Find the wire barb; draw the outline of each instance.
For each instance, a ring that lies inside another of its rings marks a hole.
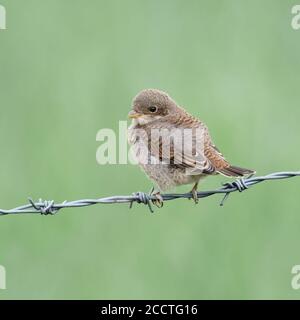
[[[154,212],[152,208],[151,203],[152,199],[151,198],[151,194],[147,194],[143,192],[135,192],[137,193],[133,193],[133,197],[134,197],[130,203],[130,209],[132,208],[133,204],[134,201],[138,203],[138,204],[142,203],[146,205],[148,205],[148,207],[151,213],[155,213]]]
[[[223,183],[223,185],[226,189],[226,187],[229,189],[235,189],[240,192],[244,192],[243,191],[248,189],[248,187],[246,183],[244,178],[240,178],[232,182],[229,182]],[[227,200],[229,196],[231,191],[226,193],[225,194],[221,202],[220,201],[220,206],[223,206],[225,201]]]
[[[38,203],[33,203],[35,202],[31,199],[33,198],[28,198],[29,202],[31,205],[36,211],[38,214],[38,212],[42,214],[43,215],[53,215],[58,212],[59,208],[54,208],[54,200],[49,201],[47,200],[44,201],[41,199],[40,198]]]
[[[36,202],[29,198],[29,204],[21,206],[8,210],[0,209],[0,215],[18,214],[37,213],[44,215],[53,215],[62,209],[67,208],[75,208],[84,207],[101,204],[129,203],[131,209],[134,202],[141,204],[147,205],[151,213],[154,212],[151,204],[158,200],[154,194],[150,193],[149,194],[142,192],[137,192],[129,196],[114,196],[96,199],[87,199],[71,201],[65,201],[61,203],[56,203],[52,200],[40,200]],[[297,172],[282,172],[272,173],[268,175],[256,177],[251,175],[247,178],[243,178],[230,182],[224,183],[222,187],[216,190],[198,192],[198,198],[203,198],[217,194],[225,194],[220,204],[222,207],[232,192],[242,192],[249,189],[253,185],[260,183],[264,181],[285,179],[300,176],[300,171]],[[167,201],[182,198],[187,199],[192,197],[191,193],[186,193],[184,194],[164,194],[160,195],[163,201]]]

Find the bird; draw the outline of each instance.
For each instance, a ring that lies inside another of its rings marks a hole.
[[[199,181],[208,176],[220,174],[228,177],[232,177],[236,178],[255,174],[254,170],[231,165],[216,146],[213,142],[208,129],[204,122],[190,114],[165,92],[158,89],[144,89],[135,96],[132,102],[132,106],[128,116],[133,121],[128,128],[128,142],[131,146],[134,157],[137,163],[155,185],[151,193],[155,198],[155,204],[160,207],[163,205],[163,199],[161,193],[181,185],[193,184],[191,191],[191,199],[198,204],[198,192],[197,192]]]

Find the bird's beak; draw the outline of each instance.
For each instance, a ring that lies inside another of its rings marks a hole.
[[[131,110],[128,115],[129,118],[134,119],[138,118],[142,116],[143,115],[139,113],[134,110]]]

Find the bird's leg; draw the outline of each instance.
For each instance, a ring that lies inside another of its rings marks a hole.
[[[152,200],[151,200],[153,204],[159,208],[162,208],[164,203],[163,198],[160,193],[160,191],[155,190],[154,187],[153,187],[150,192],[150,196],[154,196],[156,198]]]
[[[196,182],[191,191],[192,195],[192,199],[193,199],[196,205],[198,202],[198,196],[197,192],[198,182]]]

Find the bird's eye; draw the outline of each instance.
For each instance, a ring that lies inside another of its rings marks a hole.
[[[155,106],[151,106],[147,109],[152,113],[153,113],[157,111],[157,107]]]

